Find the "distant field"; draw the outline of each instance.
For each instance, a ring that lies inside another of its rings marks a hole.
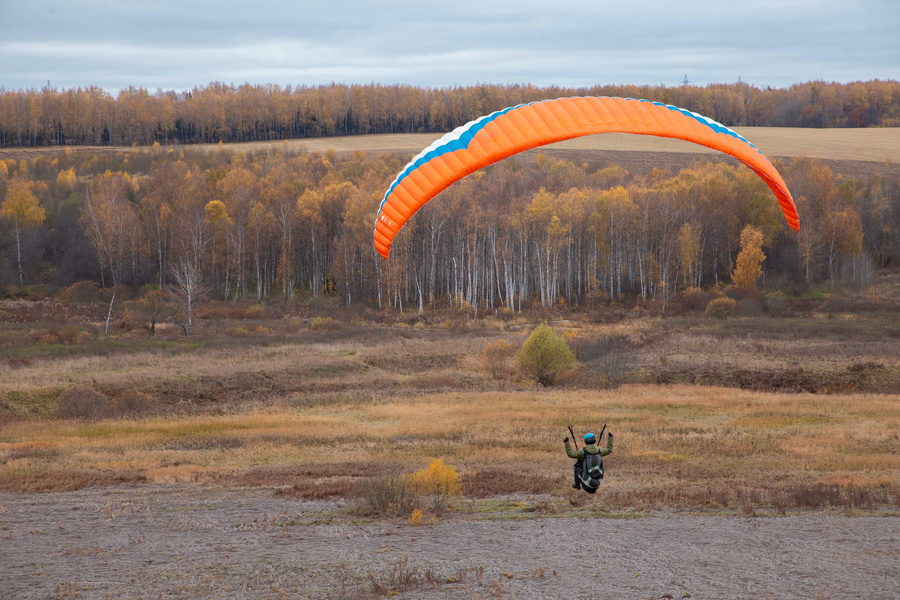
[[[900,128],[826,129],[754,127],[738,127],[734,129],[770,157],[810,156],[831,161],[900,162]],[[330,149],[340,152],[360,151],[371,152],[403,152],[415,154],[443,135],[438,133],[423,134],[387,134],[225,144],[226,149],[254,152],[275,148],[324,152]],[[558,143],[547,147],[552,151],[602,151],[693,154],[716,154],[712,150],[683,141],[625,134],[601,134]],[[59,148],[0,148],[0,157],[59,152]],[[80,151],[134,151],[131,147],[85,147],[74,147]],[[211,151],[218,148],[219,144],[198,144],[189,148]]]
[[[834,129],[821,129],[753,127],[734,128],[769,157],[781,156],[785,157],[808,156],[832,160],[885,161],[900,162],[900,128]],[[234,144],[228,146],[252,151],[284,145],[289,148],[323,152],[329,149],[337,151],[405,151],[417,153],[438,138],[441,134],[385,134],[375,135]],[[593,150],[698,153],[715,153],[716,151],[684,141],[626,134],[601,134],[565,141],[547,147],[553,150]],[[217,144],[199,145],[198,148],[215,149]]]

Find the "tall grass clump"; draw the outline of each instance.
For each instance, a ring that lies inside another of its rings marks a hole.
[[[377,515],[403,517],[410,515],[415,509],[419,508],[419,499],[410,483],[410,474],[389,473],[373,477],[361,484],[356,501],[357,511],[365,515]]]
[[[452,466],[446,465],[442,459],[434,459],[428,467],[412,474],[390,473],[371,478],[361,486],[357,502],[357,508],[362,514],[406,517],[424,508],[437,517],[441,516],[461,498],[462,488],[460,477]]]

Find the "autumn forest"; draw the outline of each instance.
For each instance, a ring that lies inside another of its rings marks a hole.
[[[0,161],[0,195],[3,199],[0,281],[9,295],[37,284],[57,289],[88,279],[106,288],[125,286],[202,298],[252,300],[328,297],[345,306],[362,304],[383,309],[463,308],[474,312],[567,306],[592,307],[602,303],[626,301],[663,307],[686,288],[731,284],[746,228],[751,227],[765,256],[760,287],[795,292],[818,283],[864,289],[876,269],[897,261],[900,245],[900,174],[888,167],[867,178],[843,177],[817,160],[800,158],[777,164],[798,203],[802,227],[799,235],[786,227],[776,202],[763,181],[741,164],[704,160],[677,171],[654,168],[638,174],[610,161],[580,163],[548,153],[532,153],[499,163],[458,182],[425,208],[400,233],[387,262],[375,253],[372,243],[373,216],[386,188],[410,157],[397,154],[291,152],[280,147],[249,155],[223,147],[206,151],[168,148],[158,143],[142,150],[97,152],[68,150],[49,155]]]
[[[425,88],[402,85],[342,85],[282,87],[275,85],[230,85],[215,83],[180,92],[128,87],[114,97],[101,88],[0,90],[0,146],[135,145],[261,141],[328,136],[388,133],[443,133],[490,112],[522,103],[565,96],[613,96],[643,98],[675,105],[710,117],[728,126],[832,127],[900,126],[900,82],[874,80],[844,84],[815,81],[784,88],[761,88],[742,83],[676,87],[620,85],[595,86],[588,88],[542,88],[529,85],[485,85],[449,88]]]

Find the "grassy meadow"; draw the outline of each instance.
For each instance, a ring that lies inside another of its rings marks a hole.
[[[192,338],[164,326],[156,336],[118,326],[105,337],[99,319],[104,306],[72,306],[53,300],[5,300],[0,344],[0,491],[54,491],[124,484],[173,484],[264,486],[297,498],[355,497],[375,475],[420,469],[439,457],[461,473],[464,495],[471,499],[520,494],[548,495],[543,507],[584,503],[589,497],[570,489],[571,462],[562,451],[567,422],[582,434],[607,422],[616,439],[602,489],[590,502],[607,510],[679,509],[752,512],[820,508],[897,510],[900,502],[900,318],[891,305],[866,306],[825,297],[798,299],[782,313],[718,320],[685,310],[667,318],[633,312],[571,315],[549,322],[574,348],[581,366],[545,390],[520,377],[511,357],[498,376],[487,371],[481,356],[486,345],[503,338],[516,350],[546,314],[490,315],[474,320],[459,314],[317,314],[308,306],[252,307],[223,321],[201,324]],[[889,292],[895,284],[889,277],[881,285]]]

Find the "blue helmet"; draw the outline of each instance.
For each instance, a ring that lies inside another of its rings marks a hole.
[[[596,438],[595,434],[591,433],[587,433],[584,437],[584,443],[587,444],[592,444],[596,443]]]

